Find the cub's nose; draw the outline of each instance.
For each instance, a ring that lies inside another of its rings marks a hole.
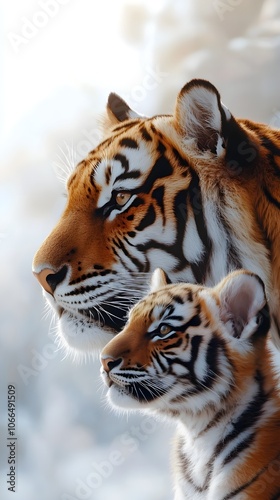
[[[122,358],[118,358],[116,359],[112,357],[104,355],[105,356],[101,355],[101,362],[104,370],[108,373],[116,366],[117,366],[122,362]]]
[[[64,279],[67,273],[67,267],[65,264],[60,270],[56,272],[50,269],[46,268],[39,272],[38,273],[34,271],[34,275],[38,280],[41,286],[49,293],[53,295],[54,292],[58,284],[60,284]]]

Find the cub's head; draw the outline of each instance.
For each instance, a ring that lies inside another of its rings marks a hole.
[[[242,128],[222,104],[217,90],[208,81],[194,80],[186,85],[178,95],[174,115],[157,116],[148,119],[134,113],[123,100],[114,94],[110,95],[107,108],[110,125],[106,139],[78,165],[70,176],[67,183],[68,198],[66,207],[56,227],[43,243],[34,258],[33,271],[43,288],[45,297],[58,316],[58,333],[62,343],[80,351],[92,351],[100,349],[124,326],[128,309],[146,285],[146,275],[160,265],[174,281],[181,279],[192,282],[204,283],[212,271],[210,256],[214,254],[212,238],[209,234],[203,206],[204,198],[216,188],[218,176],[226,176],[226,166],[238,164],[238,145],[243,144],[242,162],[249,161],[252,155],[243,155],[248,139]],[[200,171],[207,172],[207,183],[203,185],[200,181]]]
[[[242,389],[268,359],[264,352],[266,348],[266,338],[270,325],[269,313],[263,284],[258,276],[245,271],[237,271],[229,275],[213,289],[189,284],[167,285],[163,271],[157,269],[152,276],[152,292],[131,309],[128,322],[123,331],[107,344],[101,354],[103,380],[107,384],[109,401],[113,406],[128,409],[148,409],[175,414],[186,407],[194,413],[202,411],[207,405],[213,407],[234,396],[234,390],[240,394]]]

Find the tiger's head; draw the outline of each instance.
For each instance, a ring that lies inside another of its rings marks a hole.
[[[112,406],[125,409],[155,410],[159,413],[177,415],[184,408],[190,410],[192,414],[200,413],[204,410],[221,406],[223,401],[229,404],[230,400],[240,396],[249,380],[254,378],[258,369],[267,368],[269,354],[266,350],[266,339],[270,326],[270,317],[263,283],[257,275],[244,271],[236,271],[230,274],[214,287],[210,288],[185,283],[177,284],[167,284],[165,273],[158,268],[153,274],[151,292],[130,310],[128,322],[122,332],[109,342],[101,353],[102,366],[101,371],[103,379],[108,388],[107,395]]]
[[[242,210],[248,210],[246,199],[240,209],[236,200],[243,188],[244,178],[232,180],[233,170],[242,164],[249,168],[256,158],[249,133],[234,118],[221,102],[217,89],[205,80],[192,80],[178,94],[174,115],[159,115],[150,119],[137,115],[123,100],[114,94],[109,95],[107,108],[110,127],[107,138],[74,169],[67,182],[68,197],[66,207],[57,225],[34,256],[33,271],[43,288],[45,297],[57,315],[59,337],[64,344],[78,351],[98,351],[124,326],[127,312],[133,301],[143,296],[148,274],[160,265],[174,281],[182,280],[199,283],[214,284],[231,269],[254,266],[254,262],[238,241],[228,237],[228,227],[223,225],[220,209],[215,206],[219,197],[219,178],[233,186],[223,203],[233,216],[234,225],[242,232],[244,217]],[[248,247],[258,231],[251,228],[249,219],[241,236]],[[260,256],[255,266],[264,273],[268,266],[265,251],[261,248]],[[255,246],[251,255],[258,255]],[[250,171],[244,174],[250,180]]]

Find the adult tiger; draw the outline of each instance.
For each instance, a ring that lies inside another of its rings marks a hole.
[[[280,393],[276,383],[277,379],[267,339],[270,323],[269,311],[262,281],[255,275],[245,271],[235,271],[214,288],[206,288],[199,285],[184,284],[167,285],[164,274],[158,269],[153,276],[152,292],[137,304],[132,310],[124,330],[107,344],[101,354],[104,381],[109,388],[107,393],[110,403],[117,408],[145,411],[169,418],[179,426],[173,463],[175,474],[175,500],[276,500],[280,498]]]
[[[128,308],[137,291],[146,281],[145,275],[160,265],[174,282],[180,280],[214,285],[232,269],[245,268],[260,275],[266,286],[274,322],[273,334],[275,341],[279,339],[280,311],[279,302],[280,280],[280,132],[265,125],[246,120],[236,120],[221,102],[219,93],[213,85],[203,80],[193,80],[182,88],[177,99],[174,115],[163,115],[147,118],[138,115],[116,94],[109,95],[107,109],[110,126],[107,138],[78,165],[68,179],[68,202],[59,222],[34,257],[33,270],[44,290],[48,301],[58,315],[59,335],[62,341],[75,350],[86,351],[98,350],[123,326]]]

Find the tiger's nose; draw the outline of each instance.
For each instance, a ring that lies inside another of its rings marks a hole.
[[[67,273],[67,267],[65,264],[60,270],[56,272],[51,269],[46,268],[39,272],[34,272],[35,277],[37,278],[40,284],[46,291],[52,295],[53,295],[54,292],[58,284],[60,284],[64,279]]]
[[[108,373],[116,366],[120,364],[122,362],[122,358],[118,358],[116,359],[112,357],[104,355],[105,356],[101,355],[101,362],[104,370]]]

